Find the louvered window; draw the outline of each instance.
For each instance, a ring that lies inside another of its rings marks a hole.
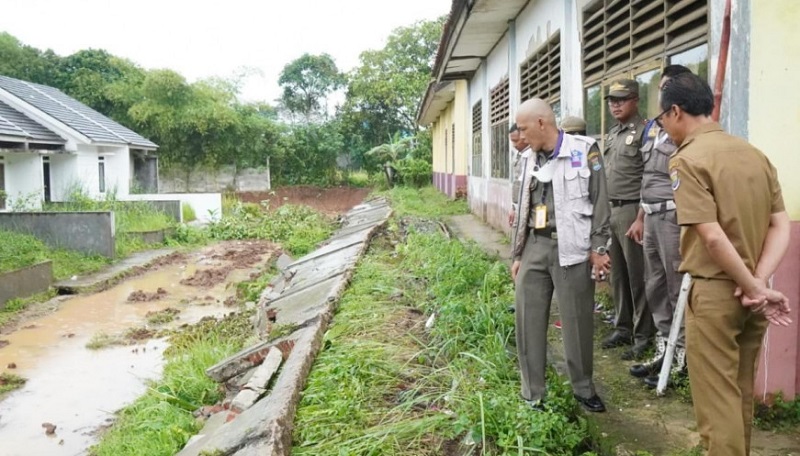
[[[491,176],[498,178],[509,178],[509,142],[508,138],[509,130],[509,80],[506,78],[494,88],[490,91],[490,115],[491,137]]]
[[[540,98],[554,104],[560,97],[560,69],[560,32],[557,32],[520,66],[520,97],[523,102],[532,98]]]
[[[481,177],[482,175],[482,101],[478,101],[472,108],[472,148],[471,171],[472,176]]]
[[[708,0],[596,0],[583,9],[583,65],[584,79],[587,86],[602,80],[607,76],[626,71],[650,61],[655,61],[669,54],[707,42],[708,18]]]

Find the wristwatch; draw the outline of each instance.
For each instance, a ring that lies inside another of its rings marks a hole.
[[[599,246],[593,251],[599,255],[605,255],[607,252],[607,248],[604,246]]]

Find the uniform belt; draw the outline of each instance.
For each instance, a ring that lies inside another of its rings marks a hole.
[[[557,240],[558,239],[557,232],[556,228],[546,228],[542,229],[534,229],[533,232],[534,235],[549,238],[553,240]]]
[[[610,204],[611,202],[612,207],[619,207],[624,205],[633,204],[637,204],[641,201],[637,199],[633,200],[621,199],[610,199]]]
[[[674,200],[669,200],[656,203],[641,203],[641,206],[645,213],[649,215],[654,214],[675,210],[676,206]]]

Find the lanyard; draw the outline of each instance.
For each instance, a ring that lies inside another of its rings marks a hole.
[[[558,156],[563,140],[564,132],[561,130],[559,130],[559,134],[557,142],[555,147],[551,154],[547,158],[543,164],[539,164],[540,159],[542,155],[537,153],[537,166],[540,168],[546,165],[553,159]],[[546,206],[546,201],[548,186],[546,182],[542,182],[543,186],[541,198],[541,204]],[[548,183],[552,185],[552,180]]]

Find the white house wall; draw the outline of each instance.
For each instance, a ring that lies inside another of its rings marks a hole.
[[[51,201],[58,202],[65,201],[70,196],[70,192],[73,190],[80,180],[78,173],[78,158],[77,154],[61,153],[50,155],[50,177]]]
[[[105,163],[106,187],[107,192],[114,192],[117,198],[122,199],[129,194],[132,169],[128,146],[121,147],[103,147],[100,153],[104,158]]]
[[[19,210],[28,209],[37,209],[41,208],[43,193],[43,180],[42,161],[39,153],[30,153],[14,152],[5,155],[4,161],[5,167],[5,187],[9,209]]]

